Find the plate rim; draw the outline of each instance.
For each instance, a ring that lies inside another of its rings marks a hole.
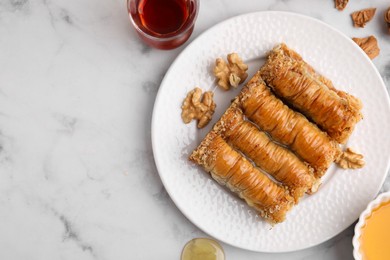
[[[378,70],[372,61],[360,47],[354,43],[354,41],[339,30],[328,24],[316,18],[298,13],[283,11],[256,11],[242,14],[228,18],[208,28],[202,32],[194,39],[179,53],[166,72],[162,81],[155,99],[152,115],[151,126],[151,139],[153,154],[153,158],[155,162],[158,173],[163,185],[169,196],[181,213],[194,225],[205,233],[213,238],[231,246],[242,249],[254,252],[269,253],[286,253],[293,252],[314,247],[323,243],[338,235],[352,225],[356,220],[353,221],[332,235],[328,236],[320,242],[308,243],[304,246],[286,250],[260,250],[235,244],[224,239],[214,234],[208,230],[203,229],[200,224],[196,221],[179,206],[175,198],[166,187],[166,181],[160,173],[161,163],[158,156],[156,156],[157,152],[156,143],[157,143],[156,136],[156,111],[161,98],[162,89],[161,88],[165,83],[167,77],[180,59],[188,49],[202,39],[209,31],[214,30],[233,20],[248,16],[269,14],[274,15],[283,15],[301,19],[305,19],[315,23],[321,24],[353,44],[354,48],[361,53],[362,58],[369,62],[380,82],[383,89],[387,94],[385,98],[387,107],[390,111],[390,98],[385,84]],[[379,187],[376,192],[372,197],[371,201],[377,196],[386,178],[390,168],[390,153],[387,157],[386,171],[383,175]]]

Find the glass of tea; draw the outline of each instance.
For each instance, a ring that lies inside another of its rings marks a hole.
[[[176,48],[185,42],[190,36],[194,28],[194,24],[199,10],[199,0],[128,0],[127,4],[130,19],[136,31],[142,40],[147,44],[153,47],[166,50]]]

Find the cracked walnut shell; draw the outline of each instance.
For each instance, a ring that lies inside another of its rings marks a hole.
[[[216,64],[213,71],[218,80],[218,86],[225,90],[229,90],[231,86],[236,87],[245,81],[248,75],[246,72],[248,70],[248,66],[244,63],[237,53],[232,53],[227,56],[228,64],[221,58],[216,59]]]
[[[347,4],[348,4],[348,0],[335,0],[335,5],[336,9],[340,11],[344,10]]]
[[[390,34],[390,6],[386,11],[384,17],[385,22],[387,23],[388,31]]]
[[[376,10],[376,8],[367,8],[369,9],[365,9],[358,11],[352,13],[351,16],[355,27],[359,27],[363,28],[369,21],[371,21],[375,14]]]
[[[213,92],[209,91],[205,92],[202,97],[202,91],[200,88],[196,88],[189,92],[183,102],[182,107],[182,112],[181,116],[184,123],[188,124],[194,119],[198,120],[197,128],[202,128],[208,124],[211,120],[212,116],[214,113],[216,105],[213,99]]]
[[[370,58],[370,59],[374,59],[375,57],[379,55],[380,51],[377,40],[374,36],[368,36],[370,37],[362,38],[352,38],[352,40],[356,42]]]

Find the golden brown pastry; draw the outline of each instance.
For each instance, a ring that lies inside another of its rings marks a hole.
[[[228,187],[246,201],[248,205],[259,211],[261,216],[273,223],[277,223],[282,222],[285,218],[286,212],[293,206],[293,200],[286,189],[276,184],[264,174],[258,170],[246,159],[240,154],[233,149],[218,135],[212,131],[206,137],[192,154],[190,159],[203,167],[219,183]]]
[[[271,135],[273,139],[282,144],[287,146],[312,167],[314,168],[316,177],[322,177],[332,162],[337,159],[341,152],[337,143],[329,138],[327,134],[321,131],[317,126],[310,122],[302,115],[289,108],[281,100],[274,96],[261,78],[259,71],[243,89],[237,100],[246,116],[258,126],[261,130],[265,131]]]
[[[281,44],[281,48],[283,49],[284,54],[285,54],[292,58],[301,62],[307,70],[307,72],[323,84],[325,84],[330,90],[335,92],[340,97],[345,99],[350,106],[351,106],[353,110],[358,111],[359,111],[359,115],[360,119],[361,117],[360,111],[362,107],[362,102],[357,98],[343,91],[336,89],[333,84],[332,81],[320,74],[315,71],[314,68],[304,61],[300,55],[291,49],[288,48],[285,44]]]
[[[341,143],[345,143],[352,132],[357,122],[361,120],[362,116],[360,112],[362,106],[361,101],[349,94],[335,89],[331,81],[319,74],[309,65],[304,61],[301,56],[294,51],[288,48],[285,44],[281,44],[272,50],[265,65],[261,69],[260,73],[265,82],[269,85],[276,94],[306,116],[316,123],[322,129],[328,133],[330,137]]]
[[[298,203],[299,199],[303,196],[305,192],[315,192],[319,185],[319,180],[314,177],[312,169],[289,150],[273,142],[267,134],[261,131],[251,123],[244,120],[244,116],[241,110],[233,104],[215,125],[214,130],[236,148],[249,158],[260,168],[269,174],[288,188],[296,203]]]

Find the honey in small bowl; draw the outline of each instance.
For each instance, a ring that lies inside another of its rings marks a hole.
[[[190,241],[184,246],[181,257],[181,260],[224,260],[225,258],[224,252],[220,244],[216,241],[211,239],[205,238],[195,238]]]
[[[360,251],[363,257],[362,259],[367,260],[375,259],[376,260],[386,260],[390,259],[390,201],[381,203],[378,207],[373,209],[370,215],[365,219],[365,223],[361,229],[360,244]]]

